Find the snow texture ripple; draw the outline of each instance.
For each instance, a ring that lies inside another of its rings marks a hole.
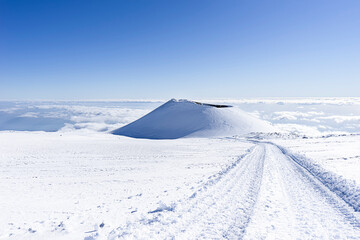
[[[220,176],[215,183],[209,184],[195,192],[187,201],[179,202],[170,206],[165,206],[148,213],[152,215],[137,222],[129,223],[112,231],[110,239],[144,239],[148,238],[157,239],[284,239],[360,239],[360,223],[353,209],[315,177],[282,151],[276,145],[265,143],[258,143],[251,152],[236,162],[233,167]]]

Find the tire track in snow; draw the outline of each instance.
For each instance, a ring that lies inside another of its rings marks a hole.
[[[360,226],[359,222],[354,215],[353,209],[346,205],[346,203],[303,168],[286,155],[275,145],[267,144],[266,149],[267,154],[264,169],[263,184],[260,189],[259,198],[249,225],[246,230],[245,239],[263,239],[267,238],[272,239],[360,239]]]
[[[261,183],[264,162],[265,150],[264,145],[259,144],[248,154],[238,161],[228,169],[218,178],[216,182],[205,186],[194,194],[186,201],[179,204],[173,209],[165,209],[166,211],[156,211],[152,213],[153,217],[148,219],[119,228],[113,231],[111,235],[114,238],[128,238],[143,239],[147,238],[166,239],[202,239],[217,238],[221,237],[226,238],[238,238],[242,236],[248,223],[253,210]]]
[[[210,180],[185,201],[180,201],[173,207],[166,206],[150,213],[141,220],[129,223],[112,231],[107,239],[238,239],[333,239],[360,239],[360,224],[352,209],[345,204],[336,194],[332,192],[315,177],[290,157],[285,154],[275,145],[268,143],[257,143],[250,153],[237,161],[224,171],[219,173],[216,178]]]
[[[202,239],[215,238],[221,236],[228,238],[240,237],[244,232],[252,212],[261,183],[261,179],[265,154],[263,146],[257,146],[252,153],[247,156],[211,189],[198,197],[194,203],[190,204],[186,204],[179,209],[180,214],[176,219],[181,219],[174,227],[170,235],[178,237],[180,239],[190,239],[188,238]]]

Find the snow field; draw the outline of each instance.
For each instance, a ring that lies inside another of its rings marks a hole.
[[[208,139],[148,140],[134,139],[104,134],[54,133],[34,132],[0,132],[0,139],[0,224],[0,239],[83,239],[87,237],[95,237],[99,239],[105,239],[120,226],[126,226],[134,222],[140,222],[162,210],[176,205],[179,201],[187,199],[212,179],[216,179],[254,144],[248,143],[240,143],[234,140]]]
[[[135,128],[128,128],[131,134],[145,133],[152,138],[165,138],[168,133],[189,137],[172,140],[156,140],[134,139],[108,134],[113,130],[125,125],[150,111],[162,103],[82,102],[26,102],[0,103],[0,129],[58,131],[54,132],[28,132],[0,131],[0,239],[82,239],[86,240],[105,239],[285,239],[360,239],[360,174],[360,147],[358,99],[332,99],[311,99],[238,101],[238,106],[247,112],[233,112],[234,108],[217,108],[183,100],[173,100],[159,108],[167,111],[148,118]],[[269,121],[282,131],[267,133],[256,132],[269,130],[268,125],[255,117]],[[224,134],[229,137],[218,138]]]
[[[323,168],[336,174],[342,176],[346,179],[355,181],[357,185],[360,185],[360,135],[338,135],[334,134],[334,135],[327,137],[301,138],[290,139],[288,138],[282,139],[278,138],[269,140],[278,144],[295,153],[301,154],[314,163],[319,165]]]

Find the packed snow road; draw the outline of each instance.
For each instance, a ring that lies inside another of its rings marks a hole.
[[[265,156],[263,178],[256,205],[245,235],[244,239],[261,239],[265,238],[276,239],[360,239],[360,226],[359,221],[355,218],[353,209],[348,206],[307,171],[281,152],[279,148],[270,144],[264,145]]]
[[[272,143],[251,141],[241,138],[186,138],[175,140],[141,140],[102,134],[84,135],[69,133],[41,133],[3,132],[0,147],[0,239],[30,240],[61,239],[107,240],[124,239],[360,239],[359,212],[355,212],[352,207],[358,207],[358,188],[343,188],[350,191],[346,193],[339,187],[346,185],[342,180],[340,185],[329,183],[325,177],[330,175],[318,175],[298,155]]]
[[[165,206],[149,213],[150,217],[139,222],[134,222],[118,228],[110,233],[110,238],[122,238],[191,239],[217,239],[221,238],[234,239],[360,239],[360,222],[354,214],[354,210],[347,205],[306,170],[284,154],[276,145],[265,143],[258,143],[250,153],[240,158],[228,169],[215,180],[210,181],[197,191],[186,201],[179,202],[173,206]]]

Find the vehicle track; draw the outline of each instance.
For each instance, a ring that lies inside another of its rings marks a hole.
[[[212,183],[204,186],[196,192],[185,201],[180,201],[174,206],[150,212],[143,220],[123,226],[113,231],[111,236],[115,238],[136,239],[257,239],[360,239],[360,223],[353,211],[347,204],[301,166],[281,151],[276,145],[267,143],[258,143],[255,147],[246,155],[236,162]]]
[[[245,233],[244,239],[360,239],[360,224],[351,207],[347,206],[345,202],[332,192],[306,170],[295,162],[281,151],[277,146],[270,144],[266,144],[266,150],[267,154],[264,166],[263,182],[259,194],[259,198],[249,225]]]
[[[197,191],[187,200],[180,203],[173,209],[168,208],[164,211],[154,211],[150,213],[151,217],[140,222],[127,225],[114,231],[119,238],[142,239],[148,238],[157,239],[197,239],[222,238],[237,238],[243,235],[250,218],[260,188],[265,154],[264,145],[259,144],[251,150],[252,151],[233,164],[228,170],[208,186],[206,185]]]

